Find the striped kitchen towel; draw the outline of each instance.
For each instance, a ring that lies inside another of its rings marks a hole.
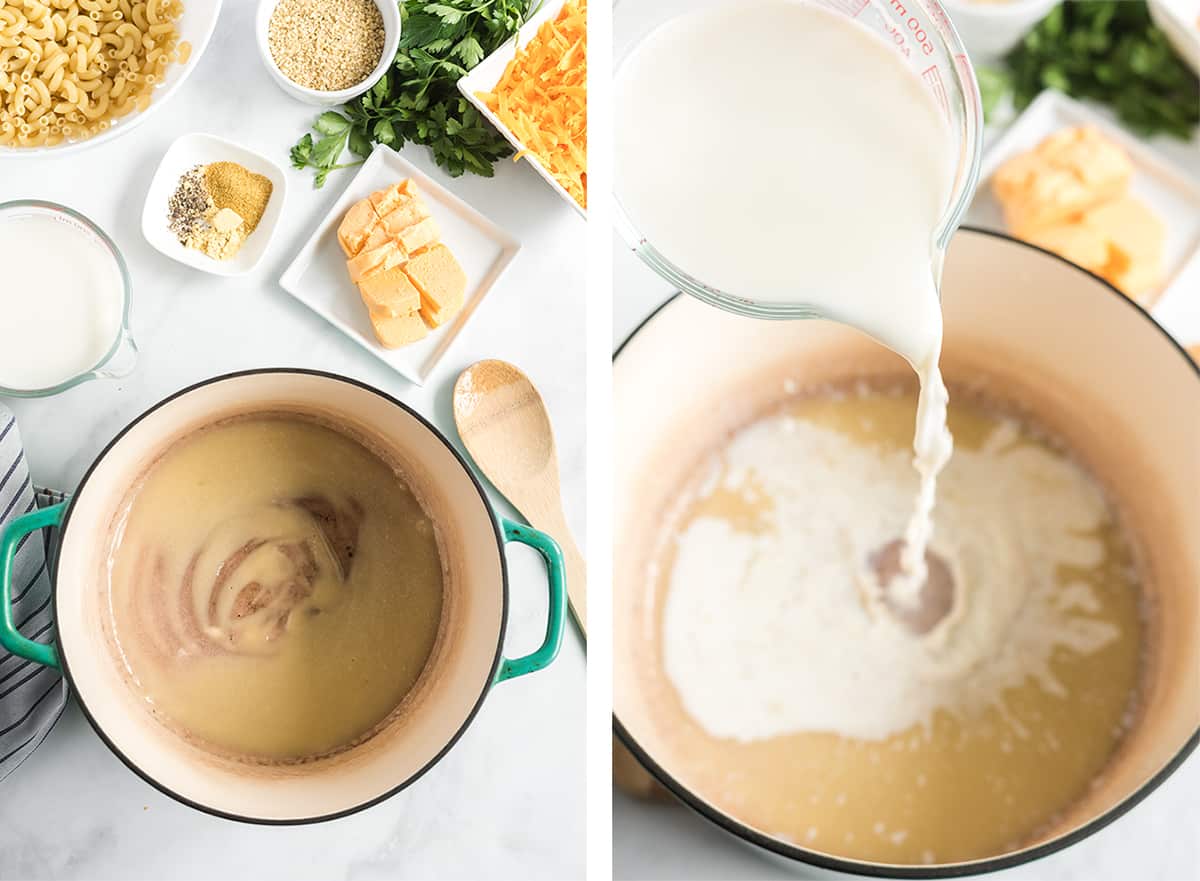
[[[67,700],[67,684],[58,671],[21,659],[0,648],[0,782],[35,750],[61,715]],[[17,549],[14,563],[12,603],[15,623],[25,636],[44,643],[54,637],[51,603],[51,590],[43,532],[26,535]],[[15,418],[9,409],[0,403],[0,530],[17,517],[34,509],[40,496],[50,499],[32,485]]]

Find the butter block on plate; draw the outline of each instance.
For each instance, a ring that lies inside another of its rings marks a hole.
[[[406,275],[403,267],[398,266],[386,271],[375,274],[365,279],[358,285],[362,299],[372,313],[388,317],[396,317],[417,312],[421,305],[421,297],[419,292]]]
[[[389,317],[370,313],[370,319],[378,341],[386,348],[398,348],[424,338],[430,330],[420,316],[416,312],[394,317]]]
[[[468,279],[459,262],[440,240],[440,229],[411,179],[406,179],[376,191],[351,206],[338,227],[338,239],[348,257],[346,264],[350,280],[357,285],[377,340],[386,348],[396,348],[423,338],[429,330],[439,328],[463,307]]]
[[[404,198],[415,192],[415,188],[411,181],[407,180],[396,183],[385,189],[374,192],[369,198],[370,203],[379,217],[383,217],[397,207]]]
[[[347,269],[351,281],[357,284],[374,273],[386,271],[405,262],[407,258],[407,253],[392,240],[387,240],[383,244],[369,250],[365,250],[347,261]]]
[[[440,237],[440,231],[433,217],[427,217],[395,235],[395,239],[410,255],[436,242]]]
[[[362,251],[365,243],[372,232],[379,225],[379,218],[369,201],[361,200],[353,205],[347,213],[338,228],[337,234],[339,242],[347,257],[354,257]]]
[[[1077,126],[1060,131],[1048,137],[1031,151],[1013,157],[998,168],[992,179],[992,188],[1003,209],[1006,224],[1011,231],[1022,238],[1032,229],[1062,221],[1125,192],[1133,172],[1132,162],[1122,149],[1091,126]]]
[[[443,244],[436,244],[427,250],[414,256],[403,269],[420,293],[420,314],[431,327],[438,327],[462,306],[467,280],[465,273],[451,251]]]
[[[387,214],[381,217],[381,223],[390,235],[399,236],[411,227],[431,216],[429,209],[423,200],[417,195],[413,195],[404,199]]]

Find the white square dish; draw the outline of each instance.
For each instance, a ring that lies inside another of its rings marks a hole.
[[[223,276],[237,276],[253,271],[267,251],[275,228],[282,214],[286,198],[286,180],[283,170],[267,157],[211,134],[191,133],[179,137],[165,153],[150,185],[143,208],[142,221],[143,235],[151,246],[172,259],[201,271]],[[223,261],[214,259],[182,244],[168,226],[168,201],[177,188],[180,177],[195,166],[220,161],[233,161],[255,173],[264,175],[271,181],[273,189],[262,219],[233,258]]]
[[[1152,20],[1164,33],[1173,47],[1195,72],[1200,76],[1200,0],[1149,0],[1148,7]]]
[[[459,79],[457,84],[460,92],[514,147],[519,153],[527,147],[477,96],[476,92],[490,92],[496,87],[507,65],[515,56],[517,49],[526,45],[535,34],[542,23],[556,17],[565,4],[565,0],[554,0],[543,4],[536,14],[520,28],[517,34]],[[586,212],[532,152],[522,158],[528,161],[543,179],[586,220]]]
[[[521,248],[516,239],[384,145],[375,148],[278,280],[283,289],[414,384],[421,385]],[[387,349],[378,342],[359,293],[347,274],[345,255],[337,239],[337,228],[349,208],[356,202],[407,177],[413,179],[428,204],[441,231],[441,239],[455,255],[469,279],[463,305],[453,319],[418,342],[396,349]]]
[[[1083,125],[1094,126],[1125,150],[1135,168],[1129,190],[1161,218],[1166,229],[1163,261],[1164,281],[1157,293],[1147,299],[1151,306],[1157,304],[1181,272],[1200,252],[1200,182],[1159,156],[1154,150],[1095,111],[1057,91],[1048,90],[1041,93],[984,155],[981,166],[980,183],[967,219],[968,223],[1007,232],[1000,207],[991,190],[990,179],[998,167],[1014,155],[1033,149],[1047,137],[1064,128]]]

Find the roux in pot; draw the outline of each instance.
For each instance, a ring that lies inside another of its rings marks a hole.
[[[423,674],[438,639],[445,580],[437,528],[397,467],[357,440],[313,417],[291,411],[239,415],[184,435],[154,462],[129,493],[113,526],[109,569],[109,625],[131,682],[161,721],[212,752],[260,763],[294,762],[337,753],[371,736],[393,715]]]
[[[647,574],[654,598],[643,626],[654,636],[651,656],[638,668],[677,779],[712,805],[767,834],[839,857],[902,864],[945,863],[993,856],[1035,841],[1102,776],[1134,719],[1143,654],[1142,571],[1118,515],[1094,477],[1033,423],[986,399],[960,392],[949,418],[960,447],[944,474],[933,547],[953,594],[936,602],[931,621],[913,621],[890,606],[871,574],[873,557],[906,517],[914,482],[905,441],[912,427],[912,395],[887,382],[812,390],[734,432],[702,461],[665,515]]]

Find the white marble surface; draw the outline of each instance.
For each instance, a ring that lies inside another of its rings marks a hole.
[[[1200,877],[1200,755],[1194,755],[1163,786],[1123,818],[1084,841],[1051,857],[988,877],[1034,881],[1057,879],[1085,881],[1151,881],[1197,881]],[[781,865],[725,833],[683,805],[645,804],[613,792],[613,876],[618,879],[777,879],[807,877],[802,867]],[[673,293],[673,288],[640,262],[614,234],[614,349],[658,305]],[[1200,259],[1193,259],[1154,309],[1154,317],[1183,343],[1200,343]],[[683,0],[621,0],[614,19],[615,41],[619,48],[628,34],[637,31],[639,13]],[[1151,143],[1170,161],[1200,181],[1200,148],[1160,137]],[[1000,133],[992,128],[989,140]]]
[[[253,47],[253,2],[227,2],[212,43],[189,82],[143,126],[105,146],[60,159],[0,161],[0,199],[40,198],[63,202],[88,215],[114,237],[130,265],[135,284],[133,329],[142,351],[136,372],[125,380],[87,383],[52,399],[14,402],[35,481],[70,489],[110,437],[146,407],[187,384],[228,371],[262,366],[304,366],[338,372],[366,381],[412,405],[453,438],[450,393],[457,372],[481,357],[504,357],[528,371],[547,401],[557,432],[569,518],[581,542],[584,534],[584,223],[527,165],[502,164],[495,179],[448,179],[434,167],[423,147],[408,147],[403,154],[520,239],[525,247],[423,389],[409,384],[279,289],[275,280],[348,179],[348,172],[335,173],[323,190],[312,191],[309,173],[290,170],[287,213],[261,266],[251,276],[225,280],[181,266],[152,250],[139,233],[140,209],[155,166],[172,139],[189,131],[210,131],[287,162],[287,149],[306,129],[314,110],[285,97],[269,79]],[[569,631],[559,660],[546,671],[497,686],[460,742],[423,779],[396,797],[351,818],[311,827],[263,828],[214,819],[177,804],[142,782],[109,753],[73,706],[34,756],[0,786],[0,879],[24,878],[582,878],[584,862],[584,656],[578,636]],[[522,654],[539,643],[545,616],[544,575],[531,550],[511,550],[512,609],[506,653]],[[497,511],[512,517],[512,509],[497,500]]]

